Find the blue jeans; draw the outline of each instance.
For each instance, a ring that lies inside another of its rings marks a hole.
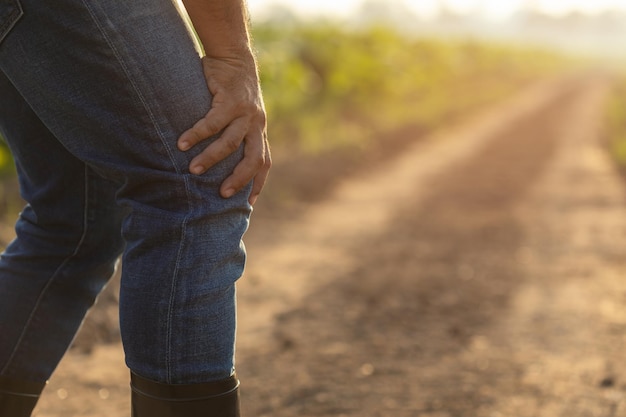
[[[172,0],[95,1],[83,0],[0,0],[0,129],[14,155],[23,197],[27,203],[16,224],[17,237],[0,257],[0,377],[40,382],[47,380],[71,342],[86,313],[112,273],[117,257],[123,253],[120,313],[122,339],[129,369],[146,378],[170,384],[208,382],[229,377],[234,372],[235,306],[235,283],[242,273],[246,255],[241,239],[247,227],[251,208],[247,201],[250,187],[229,199],[220,198],[218,187],[242,157],[241,149],[199,177],[188,173],[188,162],[204,148],[203,144],[185,153],[176,149],[178,136],[206,114],[211,102],[197,49]]]

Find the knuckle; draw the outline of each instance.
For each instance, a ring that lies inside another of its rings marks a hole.
[[[215,120],[211,119],[205,119],[204,127],[208,136],[212,135],[216,133],[220,130],[220,128],[218,124]]]
[[[197,130],[192,130],[191,133],[191,138],[193,143],[197,143],[201,142],[204,138],[202,134]]]
[[[253,114],[255,115],[254,120],[260,124],[264,126],[267,124],[267,116],[263,108],[255,107]]]
[[[265,166],[266,162],[266,158],[262,155],[257,155],[252,162],[254,167],[258,169],[260,169]]]
[[[216,163],[220,161],[221,157],[219,153],[219,150],[209,146],[209,147],[205,148],[201,155],[205,162],[206,162],[211,166]]]
[[[224,138],[224,143],[223,141],[224,148],[228,153],[232,153],[236,151],[239,147],[240,143],[235,137],[226,137],[228,138]]]

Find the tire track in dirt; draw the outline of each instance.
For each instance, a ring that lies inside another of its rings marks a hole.
[[[551,416],[626,416],[626,362],[624,358],[626,343],[626,264],[624,257],[626,246],[626,202],[623,179],[618,174],[597,134],[601,100],[607,91],[600,88],[588,93],[587,100],[578,104],[578,122],[563,125],[559,136],[561,150],[547,173],[533,190],[520,212],[526,232],[525,244],[522,249],[526,279],[511,302],[511,312],[485,335],[486,339],[507,341],[506,349],[486,349],[481,355],[500,357],[507,360],[508,366],[519,370],[519,379],[508,381],[509,390],[499,390],[500,395],[482,415]]]
[[[562,227],[560,216],[576,199],[554,201],[549,215],[540,211],[541,204],[564,184],[552,178],[564,169],[558,164],[566,150],[596,138],[605,84],[594,77],[562,85],[545,100],[500,129],[492,130],[461,159],[432,176],[422,175],[410,186],[419,188],[397,203],[392,217],[378,223],[387,225],[384,230],[341,245],[352,252],[354,263],[324,254],[323,261],[336,260],[343,268],[319,267],[331,280],[300,300],[301,307],[281,313],[273,328],[273,344],[242,349],[240,371],[248,393],[244,405],[249,416],[464,416],[612,416],[623,407],[623,387],[604,391],[600,386],[614,384],[615,375],[605,374],[603,355],[611,355],[614,366],[623,347],[623,336],[604,337],[610,323],[603,323],[599,329],[576,327],[577,320],[597,307],[597,297],[586,303],[570,302],[568,297],[593,289],[597,296],[608,288],[621,289],[614,277],[589,289],[569,283],[569,276],[554,272],[553,257],[544,253],[549,226]],[[550,248],[562,250],[569,236],[565,232],[553,237]],[[620,324],[626,316],[617,306],[618,298],[607,304]],[[565,249],[558,268],[576,268]],[[567,223],[572,229],[593,227],[593,217],[582,223],[574,221]],[[310,262],[305,246],[298,249],[301,262]],[[569,158],[570,169],[580,169],[580,160]],[[613,187],[607,193],[614,200],[622,194]],[[604,257],[585,268],[599,267],[608,260]],[[315,280],[316,274],[308,269],[300,272]],[[603,339],[594,346],[588,338]],[[587,340],[587,349],[575,344]],[[568,328],[561,317],[569,315]],[[596,215],[606,215],[601,206]],[[623,200],[613,207],[624,208]],[[580,361],[593,353],[594,359]],[[555,296],[562,289],[567,295]],[[578,306],[583,310],[572,316]]]
[[[489,109],[462,124],[441,130],[411,147],[402,155],[362,177],[349,179],[340,184],[326,201],[304,208],[302,215],[292,220],[263,215],[265,223],[254,223],[246,238],[250,251],[246,275],[239,285],[241,302],[240,331],[244,336],[239,342],[244,350],[249,340],[254,347],[273,324],[272,317],[294,305],[313,289],[347,273],[361,261],[353,250],[389,227],[394,215],[401,207],[419,207],[428,195],[436,176],[480,151],[485,144],[523,118],[528,118],[530,114],[539,113],[569,87],[572,80],[564,79],[540,83],[497,107]]]

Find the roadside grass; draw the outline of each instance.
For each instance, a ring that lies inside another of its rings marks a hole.
[[[534,81],[560,73],[571,64],[571,60],[555,53],[534,48],[469,40],[407,37],[390,27],[375,26],[356,30],[346,30],[328,22],[287,27],[264,25],[256,27],[254,33],[268,113],[268,130],[275,156],[275,163],[266,192],[260,201],[276,212],[281,208],[300,205],[325,196],[338,178],[372,168],[375,162],[400,153],[407,144],[444,125],[455,122],[522,89]]]
[[[378,26],[365,28],[358,31],[341,29],[338,25],[319,23],[285,28],[269,25],[257,27],[254,32],[269,117],[269,128],[274,146],[287,146],[309,154],[313,154],[347,147],[353,150],[367,148],[373,141],[384,140],[381,134],[407,124],[417,125],[424,129],[430,129],[477,107],[501,98],[522,86],[530,80],[561,68],[563,60],[552,53],[535,49],[463,40],[407,37],[389,27]]]
[[[626,75],[623,75],[614,82],[606,108],[606,114],[604,123],[604,132],[610,153],[622,173],[626,176]]]

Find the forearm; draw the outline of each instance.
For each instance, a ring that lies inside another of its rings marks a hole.
[[[214,58],[229,59],[233,58],[240,59],[248,57],[252,59],[252,52],[248,27],[248,13],[244,0],[182,0],[207,56]]]

